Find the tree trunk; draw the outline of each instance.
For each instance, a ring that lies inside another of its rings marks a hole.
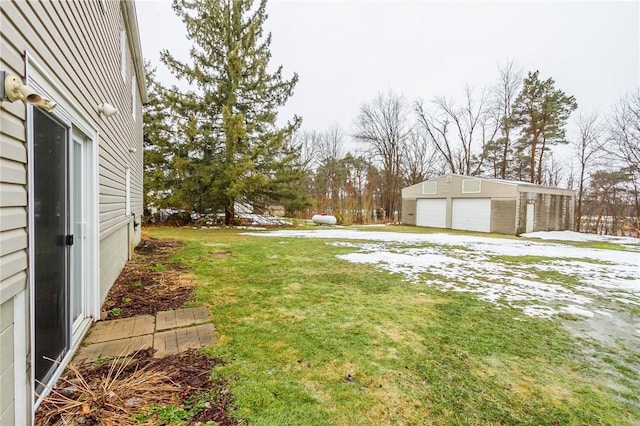
[[[577,205],[575,216],[575,228],[577,232],[581,232],[582,205],[584,186],[584,167],[582,167],[580,175]]]
[[[531,147],[530,164],[530,183],[535,183],[535,169],[536,147],[536,142],[535,137],[532,143]]]
[[[505,139],[503,152],[501,165],[500,166],[500,178],[505,180],[506,176],[507,162],[509,150],[509,133],[510,133],[508,128],[506,128],[505,131]]]
[[[234,224],[235,213],[234,208],[234,201],[230,200],[232,201],[227,201],[227,202],[225,206],[225,225],[230,226]]]
[[[546,138],[543,133],[542,141],[539,158],[538,159],[536,183],[538,184],[542,184],[542,172],[543,158],[546,146]]]

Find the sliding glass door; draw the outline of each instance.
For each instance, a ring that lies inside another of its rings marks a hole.
[[[69,246],[71,242],[68,236],[68,159],[69,129],[41,110],[33,107],[33,154],[30,160],[33,161],[33,244],[34,296],[35,323],[34,338],[35,344],[34,353],[36,389],[40,389],[54,372],[57,364],[67,352],[69,345],[69,293],[68,289],[69,271]]]

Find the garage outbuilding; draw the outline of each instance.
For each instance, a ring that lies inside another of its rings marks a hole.
[[[574,194],[573,190],[537,185],[524,182],[494,179],[448,174],[402,189],[402,220],[404,224],[420,226],[518,235],[526,232],[560,230],[573,230],[574,202]]]

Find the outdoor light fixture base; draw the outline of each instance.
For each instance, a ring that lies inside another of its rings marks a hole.
[[[18,100],[23,99],[20,89],[23,85],[22,81],[20,81],[18,77],[9,74],[3,70],[2,75],[3,91],[2,96],[3,100],[7,100],[13,102]]]
[[[34,106],[42,109],[46,111],[51,111],[57,106],[56,102],[44,97],[38,93],[32,88],[24,84],[20,78],[5,71],[0,71],[0,100],[12,102],[22,100]]]

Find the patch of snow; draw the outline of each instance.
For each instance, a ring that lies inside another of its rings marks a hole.
[[[606,334],[616,333],[623,339],[636,336],[635,329],[629,320],[628,306],[640,306],[640,253],[633,251],[611,250],[577,247],[556,242],[525,241],[511,238],[496,238],[466,235],[401,233],[332,228],[319,230],[283,230],[249,234],[264,237],[316,238],[327,239],[329,244],[351,248],[354,252],[337,256],[349,262],[371,264],[390,272],[401,274],[411,283],[432,285],[447,291],[468,292],[499,307],[504,305],[517,307],[527,316],[549,318],[562,313],[574,314],[585,320],[580,329],[574,327],[576,320],[571,322],[577,333],[589,335],[602,341],[616,341],[615,337]],[[564,231],[528,234],[545,239],[583,241],[603,240],[603,236]],[[549,272],[575,278],[575,284],[553,279]],[[639,244],[635,239],[607,237],[607,241],[614,241]],[[544,259],[536,263],[520,262],[520,258],[533,257]],[[540,274],[551,277],[543,281]]]
[[[573,305],[569,305],[562,308],[561,311],[566,313],[573,314],[590,318],[592,318],[596,315],[591,311],[580,306]]]
[[[623,244],[640,245],[640,239],[638,238],[620,236],[602,235],[590,233],[584,233],[565,230],[567,231],[541,231],[521,234],[520,237],[548,240],[568,241],[585,242],[607,242]]]

